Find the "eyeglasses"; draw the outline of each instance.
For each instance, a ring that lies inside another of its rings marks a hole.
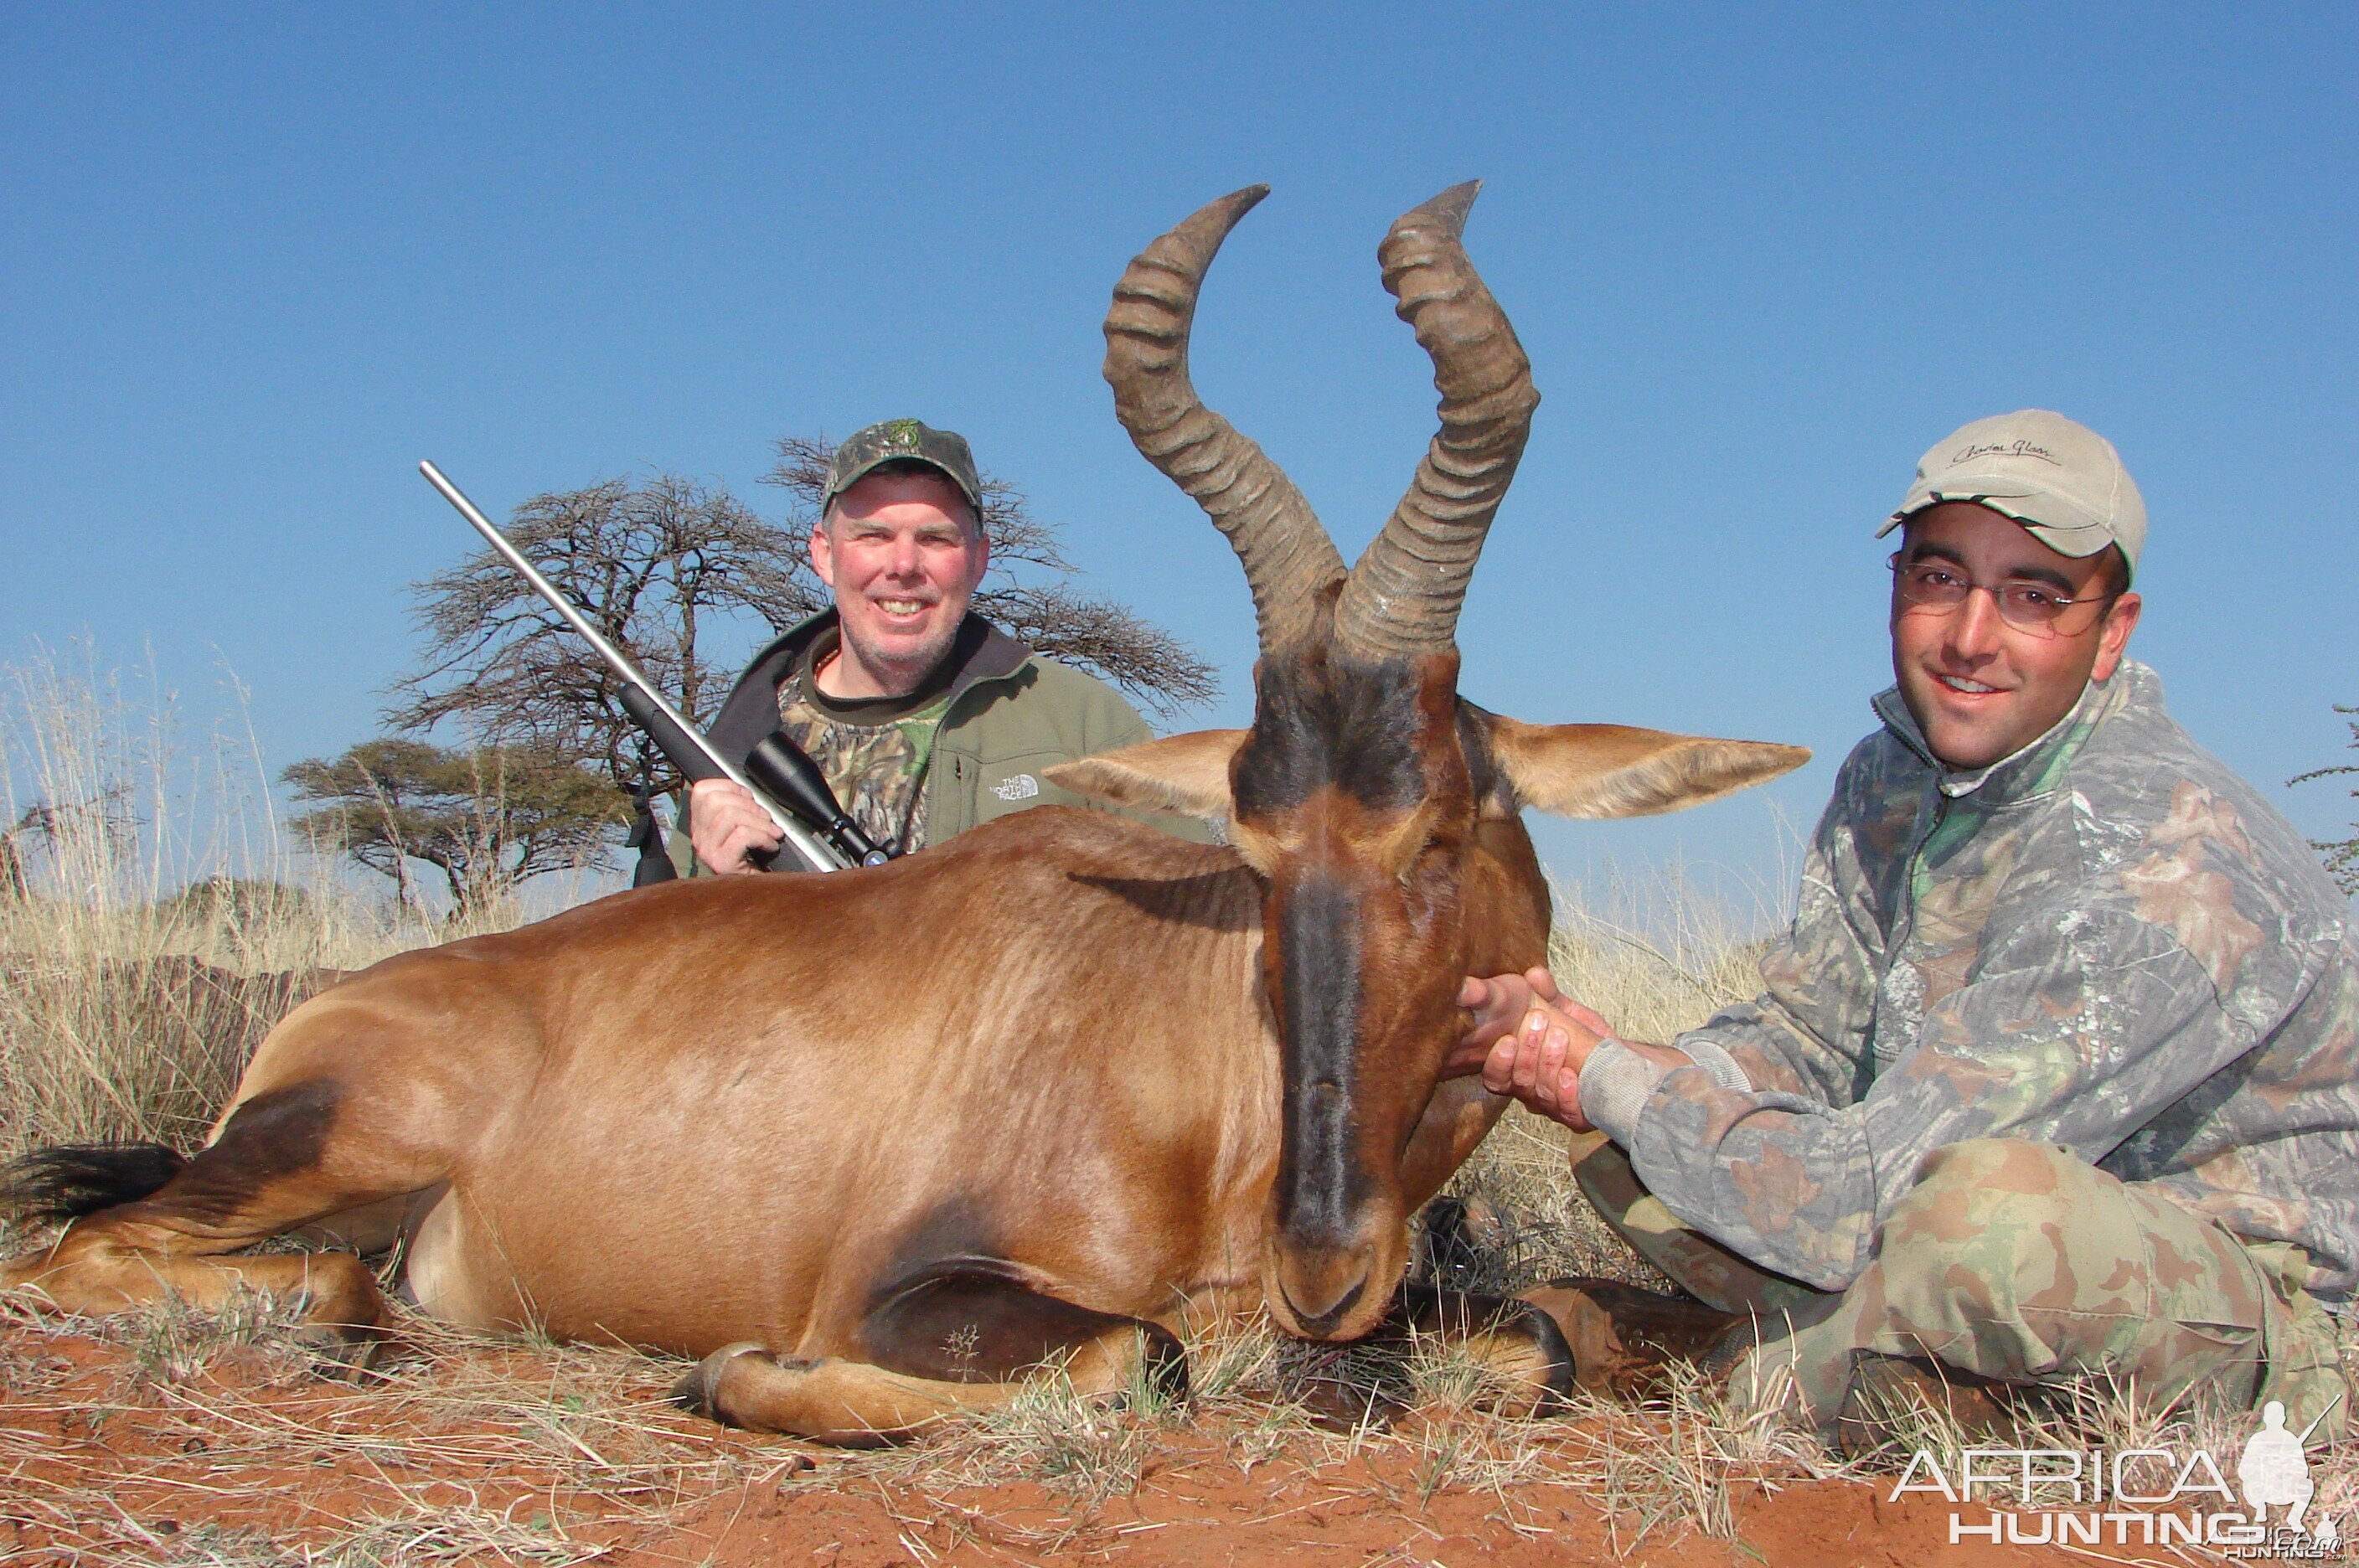
[[[2060,622],[2076,605],[2108,603],[2117,595],[2104,593],[2073,599],[2038,583],[2011,581],[1997,584],[1974,583],[1955,563],[1934,558],[1905,562],[1897,552],[1888,561],[1899,596],[1910,604],[1943,612],[1960,608],[1976,587],[1989,592],[2002,618],[2014,627],[2049,636],[2064,635]]]

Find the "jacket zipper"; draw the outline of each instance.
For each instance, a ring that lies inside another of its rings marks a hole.
[[[1014,670],[1007,675],[976,680],[954,696],[937,723],[934,740],[929,751],[927,776],[921,787],[920,797],[926,806],[928,843],[937,842],[934,837],[940,821],[937,764],[942,754],[942,737],[970,693],[1013,677]],[[962,785],[966,779],[966,757],[953,750],[950,755],[952,779]],[[975,825],[970,821],[962,825],[962,832]]]

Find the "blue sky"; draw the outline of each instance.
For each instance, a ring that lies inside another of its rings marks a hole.
[[[2280,781],[2345,755],[2333,702],[2359,702],[2352,461],[2359,449],[2358,12],[2349,7],[1520,7],[48,6],[0,5],[0,660],[86,636],[109,660],[154,656],[202,709],[224,664],[245,681],[273,766],[359,740],[415,648],[403,586],[456,559],[469,536],[414,473],[430,456],[496,515],[533,493],[654,466],[723,482],[761,508],[771,439],[909,413],[969,434],[985,465],[1027,488],[1097,586],[1174,627],[1229,672],[1210,724],[1245,716],[1253,619],[1233,557],[1181,495],[1128,449],[1098,373],[1107,290],[1129,255],[1206,199],[1258,180],[1277,188],[1223,253],[1200,315],[1196,367],[1208,399],[1280,459],[1353,555],[1396,499],[1432,428],[1430,373],[1377,284],[1373,248],[1392,216],[1452,181],[1485,179],[1468,244],[1530,351],[1546,401],[1461,627],[1469,696],[1530,720],[1608,719],[1810,744],[1820,760],[1772,789],[1661,822],[1547,829],[1542,845],[1560,870],[1684,861],[1774,879],[1886,678],[1877,520],[1898,498],[1919,452],[1965,419],[2032,404],[2063,408],[2114,440],[2153,517],[2138,644],[2190,729],[2320,835],[2351,820],[2340,789]]]

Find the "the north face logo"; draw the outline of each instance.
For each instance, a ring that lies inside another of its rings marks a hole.
[[[1009,802],[1037,798],[1041,792],[1038,780],[1027,773],[1016,775],[991,788],[991,792],[1000,800]]]

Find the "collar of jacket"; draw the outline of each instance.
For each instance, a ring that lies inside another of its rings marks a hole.
[[[716,746],[733,759],[743,759],[764,736],[777,731],[780,722],[775,692],[810,642],[837,624],[837,613],[832,606],[785,633],[757,653],[722,706],[707,733]],[[958,669],[949,691],[950,711],[955,711],[964,692],[981,684],[1004,681],[1018,673],[1034,657],[1032,650],[970,611],[962,623],[947,658]]]
[[[1979,769],[1953,770],[1935,756],[1896,685],[1873,698],[1875,711],[1889,731],[1934,772],[1936,789],[1951,799],[1973,795],[1989,806],[2038,798],[2055,789],[2092,734],[2106,720],[2134,705],[2160,702],[2159,679],[2146,666],[2125,659],[2110,679],[2090,681],[2072,708],[2049,730],[2014,754]]]

